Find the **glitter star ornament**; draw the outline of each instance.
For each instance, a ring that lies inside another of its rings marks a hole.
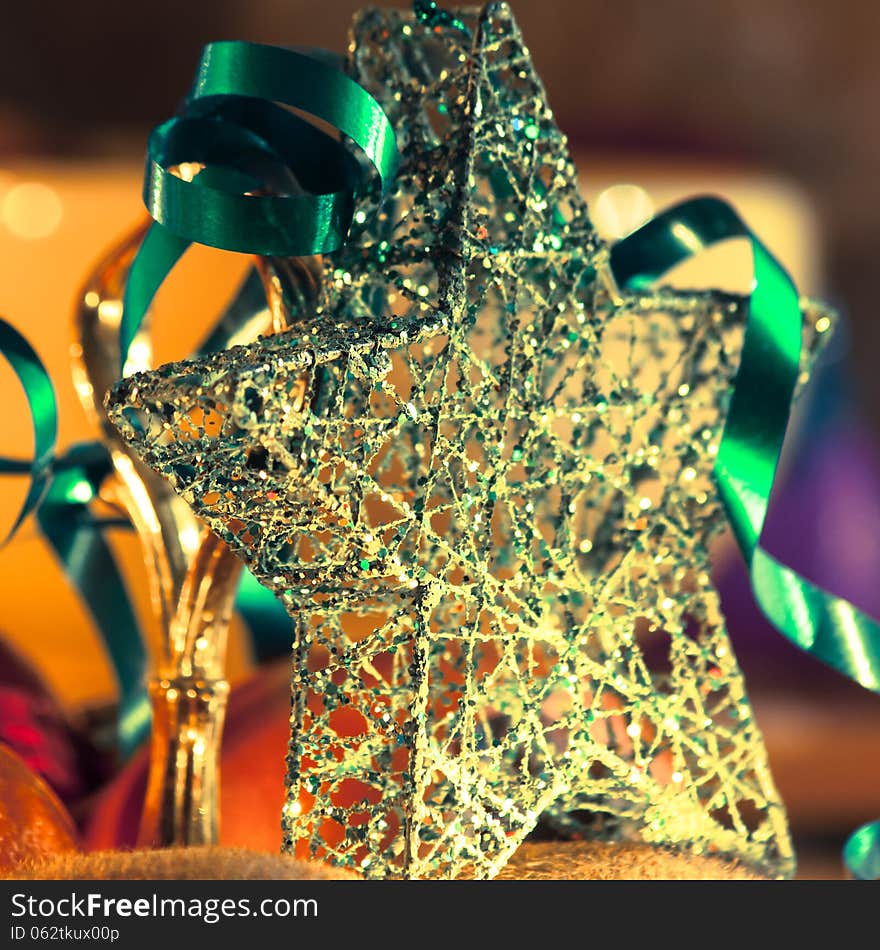
[[[571,835],[643,842],[738,860],[765,875],[786,876],[794,869],[786,822],[710,579],[707,544],[724,524],[712,472],[743,336],[745,304],[721,293],[618,293],[607,279],[607,250],[592,228],[570,156],[508,6],[494,3],[431,26],[404,12],[366,10],[355,21],[349,64],[352,75],[380,101],[398,135],[403,164],[387,200],[365,199],[346,246],[326,262],[317,304],[287,315],[291,329],[256,343],[125,379],[111,395],[111,417],[130,443],[281,598],[294,620],[291,729],[283,848],[378,877],[493,877],[540,819]],[[827,320],[806,309],[804,351],[813,351]]]

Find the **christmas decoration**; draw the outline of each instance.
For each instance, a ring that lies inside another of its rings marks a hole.
[[[140,828],[140,842],[156,845],[217,843],[218,835],[218,756],[228,689],[225,674],[226,640],[233,610],[237,604],[249,622],[263,631],[255,638],[258,656],[279,625],[277,614],[282,614],[280,642],[289,647],[289,621],[266,591],[255,584],[240,586],[243,565],[213,533],[205,529],[187,505],[122,442],[104,412],[103,395],[116,377],[120,361],[122,298],[133,260],[147,230],[140,226],[99,261],[81,289],[77,314],[77,342],[74,347],[74,381],[86,411],[101,428],[115,475],[111,488],[114,499],[127,514],[142,543],[153,608],[149,689],[152,702],[151,758],[147,796]],[[254,280],[250,280],[215,327],[205,346],[224,346],[239,338],[247,339],[273,326],[264,298],[256,309],[241,303],[252,295]],[[146,326],[141,327],[127,358],[129,369],[150,366],[151,348]],[[167,781],[171,774],[178,774],[179,781]]]
[[[53,386],[38,355],[16,329],[0,319],[0,354],[8,361],[24,390],[34,431],[34,461],[0,458],[0,474],[30,475],[30,485],[7,541],[31,512],[99,631],[119,682],[119,706],[115,736],[97,736],[105,761],[131,753],[150,730],[150,711],[145,682],[146,648],[115,557],[105,535],[106,528],[136,528],[142,540],[156,620],[152,638],[158,672],[154,685],[153,767],[148,804],[142,822],[141,837],[153,843],[210,841],[216,838],[216,756],[227,684],[223,678],[225,636],[234,601],[254,631],[255,655],[262,659],[272,655],[279,642],[289,645],[289,619],[271,595],[254,581],[238,586],[242,565],[211,532],[206,530],[166,484],[129,453],[105,418],[102,396],[118,367],[121,293],[134,253],[145,231],[141,227],[103,258],[82,289],[73,354],[75,385],[86,409],[102,427],[106,442],[79,443],[56,455],[57,407]],[[62,748],[55,742],[52,760],[38,746],[44,737],[29,719],[50,713],[11,682],[0,691],[8,716],[8,737],[18,750],[24,747],[60,790],[73,795],[77,790]],[[204,345],[224,346],[234,336],[270,320],[264,304],[240,320],[235,299]],[[149,365],[149,340],[143,332],[137,341],[139,365]],[[165,781],[178,768],[186,779],[179,783]]]
[[[576,187],[574,169],[508,7],[447,11],[417,0],[412,14],[368,11],[357,16],[346,72],[330,56],[241,43],[207,46],[187,100],[151,137],[144,199],[155,223],[131,236],[102,261],[81,292],[76,385],[105,438],[55,455],[55,398],[46,371],[21,335],[0,320],[0,349],[25,389],[34,427],[34,461],[0,459],[0,473],[31,477],[13,533],[31,512],[95,620],[119,680],[118,750],[131,752],[150,724],[142,675],[148,658],[104,529],[125,526],[122,508],[144,539],[159,623],[150,794],[140,837],[154,843],[216,839],[216,762],[225,698],[223,642],[242,558],[262,584],[244,593],[276,594],[296,623],[284,843],[290,873],[308,875],[293,859],[316,856],[368,877],[787,876],[793,868],[785,821],[708,573],[707,545],[726,520],[745,558],[756,602],[780,633],[870,690],[880,691],[880,627],[849,603],[818,588],[767,553],[759,542],[795,387],[805,381],[834,315],[797,294],[784,270],[729,207],[713,198],[694,199],[661,214],[613,247],[598,239]],[[104,393],[119,373],[147,370],[149,346],[141,327],[158,286],[191,241],[258,255],[254,271],[195,359],[139,373],[115,388],[105,414]],[[64,818],[19,763],[0,749],[9,829],[26,860],[75,845]],[[657,280],[680,260],[733,236],[750,244],[755,278],[749,296],[657,288]],[[6,686],[10,738],[44,773],[69,778],[46,744],[56,714],[14,683]],[[179,853],[164,852],[29,866],[37,875],[166,875]],[[854,877],[880,875],[880,822],[852,835],[844,855]],[[186,864],[197,875],[206,861],[226,874],[274,873],[247,854],[192,848]],[[145,772],[143,755],[123,774],[117,825],[130,835]],[[259,753],[260,733],[243,718],[243,757]],[[537,824],[572,840],[544,844],[524,839]],[[245,817],[257,776],[232,811]],[[255,826],[246,820],[234,829],[250,845]],[[278,103],[317,117],[319,129]],[[278,335],[252,342],[257,327]]]
[[[142,543],[154,614],[151,635],[153,659],[150,684],[152,704],[152,757],[148,795],[141,827],[141,838],[148,844],[201,844],[217,841],[217,752],[228,688],[224,675],[226,637],[242,566],[211,532],[206,532],[168,486],[129,452],[106,420],[101,397],[113,380],[119,363],[119,327],[123,311],[121,297],[130,263],[145,234],[141,227],[98,263],[82,289],[78,311],[74,371],[77,388],[87,412],[102,426],[115,473],[113,485],[118,501],[136,527]],[[140,365],[150,366],[149,339],[142,333],[137,351]],[[182,781],[167,782],[167,775],[179,769]]]
[[[232,688],[224,724],[220,760],[219,802],[222,806],[217,844],[226,848],[235,847],[261,850],[268,853],[277,853],[279,846],[279,816],[285,797],[283,762],[289,737],[289,661],[262,665],[250,679]],[[146,793],[149,758],[143,753],[132,758],[105,789],[92,809],[83,830],[83,841],[88,850],[129,849],[136,847]]]
[[[94,753],[71,723],[44,680],[26,660],[8,645],[0,641],[0,742],[21,757],[25,764],[44,780],[65,803],[70,803],[82,797],[99,769]]]
[[[0,744],[0,874],[13,873],[23,864],[77,849],[76,832],[69,815],[48,786],[7,746]]]
[[[722,294],[618,289],[607,247],[597,239],[576,186],[575,170],[508,7],[497,4],[438,23],[391,11],[361,13],[355,25],[351,75],[379,100],[398,135],[402,161],[386,202],[377,189],[360,205],[346,244],[326,263],[318,305],[289,314],[290,330],[251,345],[129,377],[114,389],[108,413],[124,437],[282,600],[296,623],[289,797],[284,813],[286,848],[380,877],[495,876],[542,815],[560,829],[601,838],[638,837],[647,842],[733,857],[766,874],[791,874],[792,854],[784,817],[711,583],[706,545],[723,524],[724,507],[713,477],[745,335],[748,301]],[[803,370],[831,319],[822,309],[804,309]]]

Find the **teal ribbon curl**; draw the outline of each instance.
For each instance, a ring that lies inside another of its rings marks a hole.
[[[117,722],[118,747],[123,757],[129,756],[148,734],[151,718],[151,707],[145,684],[147,656],[142,635],[129,598],[123,576],[105,536],[105,523],[95,522],[87,505],[99,493],[101,482],[113,472],[112,462],[105,446],[97,441],[74,445],[54,463],[51,483],[35,513],[39,527],[89,614],[106,648],[119,687],[119,710]],[[117,526],[130,526],[122,520]]]
[[[243,42],[226,41],[209,44],[203,51],[190,94],[178,115],[157,127],[150,136],[144,186],[144,202],[154,221],[133,263],[125,293],[120,337],[122,366],[152,300],[167,275],[192,242],[241,253],[289,257],[329,253],[339,248],[347,237],[357,197],[369,184],[371,168],[384,191],[395,175],[399,159],[394,132],[384,111],[366,90],[328,62],[322,50],[309,55],[284,48]],[[296,108],[337,130],[339,140],[277,104]],[[204,169],[188,181],[174,170],[184,163],[196,163]],[[286,169],[293,193],[278,193],[277,170]],[[367,161],[360,162],[346,144],[349,140]]]
[[[15,372],[25,394],[34,432],[34,460],[30,462],[0,458],[0,474],[29,474],[27,495],[5,540],[9,541],[32,511],[65,572],[90,613],[106,646],[119,685],[120,709],[118,732],[120,750],[126,755],[135,749],[149,727],[150,709],[143,679],[147,656],[118,565],[87,507],[111,468],[106,449],[97,442],[75,446],[61,458],[55,457],[58,422],[56,394],[44,365],[26,339],[6,321],[0,319],[0,352]]]
[[[880,625],[847,601],[821,589],[772,557],[759,545],[799,373],[802,325],[798,294],[790,276],[727,202],[709,196],[690,199],[665,211],[611,247],[610,268],[620,288],[640,289],[650,284],[680,262],[721,241],[743,237],[750,242],[753,261],[754,286],[748,298],[744,340],[714,472],[727,517],[747,565],[756,601],[774,626],[800,648],[871,691],[880,692]],[[844,857],[852,876],[871,880],[880,876],[880,822],[873,822],[857,830],[845,846]]]
[[[0,458],[0,475],[30,475],[29,488],[6,541],[10,540],[27,517],[33,512],[41,531],[92,620],[107,651],[119,689],[118,750],[127,758],[149,734],[151,711],[145,680],[148,660],[143,637],[129,597],[123,575],[104,534],[107,527],[132,528],[127,519],[111,522],[95,520],[88,507],[114,469],[107,447],[99,442],[77,443],[60,457],[55,455],[57,432],[57,400],[48,373],[36,352],[15,328],[0,318],[0,353],[14,370],[24,391],[35,437],[34,461]],[[289,616],[274,596],[245,571],[236,599],[236,607],[249,629],[256,660],[260,662],[289,653],[292,636]],[[221,320],[205,345],[222,348],[225,339],[237,328],[229,312]]]

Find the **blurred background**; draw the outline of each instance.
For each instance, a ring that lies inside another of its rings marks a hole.
[[[798,414],[768,532],[768,547],[810,576],[880,617],[880,372],[880,321],[875,320],[874,255],[880,243],[880,209],[875,185],[880,164],[880,125],[872,119],[880,93],[880,13],[873,3],[832,0],[664,0],[522,0],[512,3],[562,130],[567,132],[598,224],[613,238],[672,200],[708,189],[728,196],[790,269],[804,292],[826,297],[842,310],[844,321]],[[0,311],[26,333],[47,363],[60,393],[62,446],[96,434],[75,398],[69,375],[69,319],[78,287],[95,258],[144,215],[139,196],[143,150],[150,127],[170,114],[188,86],[201,45],[223,37],[344,50],[356,0],[245,0],[45,3],[5,5],[0,36]],[[805,876],[839,876],[838,847],[854,825],[880,814],[880,701],[800,655],[762,621],[732,545],[719,550],[717,575],[733,637],[768,744],[774,772],[789,808]],[[19,655],[6,663],[33,667],[66,725],[76,732],[88,710],[115,701],[114,677],[84,613],[33,526],[0,553],[0,633]],[[157,352],[162,359],[179,358],[190,347],[245,265],[235,255],[197,254],[172,279],[157,313]],[[21,456],[30,438],[22,400],[10,375],[0,375],[5,418],[0,453]],[[713,282],[745,271],[735,253],[689,276]],[[233,645],[232,674],[237,683],[252,678],[254,664],[240,635]],[[25,487],[8,483],[0,494],[0,518],[5,531]],[[74,806],[95,779],[86,777],[67,796]],[[131,593],[145,611],[145,594],[134,579]]]
[[[800,185],[816,210],[826,245],[829,287],[846,302],[853,328],[855,361],[867,411],[880,424],[880,376],[872,371],[880,340],[880,321],[874,320],[873,253],[880,240],[880,207],[873,198],[880,157],[880,125],[870,120],[880,96],[880,58],[877,54],[880,15],[875,4],[861,0],[718,0],[710,4],[692,0],[615,0],[521,0],[513,5],[560,123],[576,146],[710,158],[778,172]],[[0,50],[0,155],[38,154],[77,157],[140,155],[148,128],[171,112],[190,80],[195,59],[205,40],[227,38],[319,45],[342,51],[356,0],[204,0],[119,3],[103,0],[76,5],[50,0],[41,4],[6,4]]]

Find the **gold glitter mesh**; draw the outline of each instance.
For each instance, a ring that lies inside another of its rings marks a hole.
[[[724,525],[712,472],[743,335],[743,301],[718,293],[617,294],[607,278],[607,252],[590,223],[566,146],[507,5],[460,13],[473,35],[449,27],[430,29],[403,12],[366,10],[356,20],[350,60],[353,75],[380,100],[399,136],[403,164],[387,203],[367,198],[346,247],[326,263],[318,308],[291,314],[294,329],[259,342],[128,378],[111,395],[111,416],[124,436],[283,601],[295,622],[288,797],[283,816],[284,850],[329,860],[372,877],[494,877],[540,818],[562,832],[605,840],[633,839],[739,860],[763,873],[788,876],[794,867],[786,823],[709,576],[707,543]],[[827,317],[806,307],[805,350],[812,351]]]

